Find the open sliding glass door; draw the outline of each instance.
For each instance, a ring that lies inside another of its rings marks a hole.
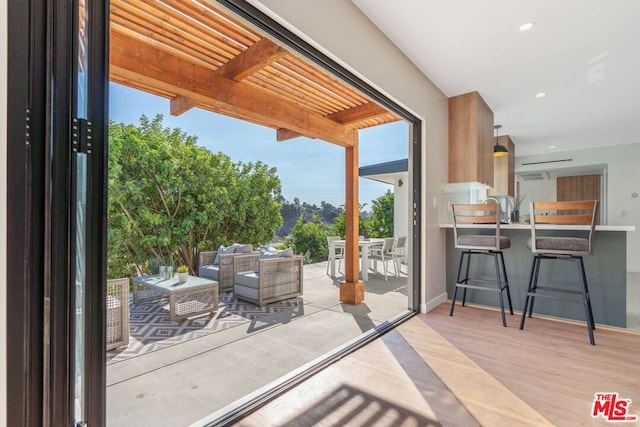
[[[7,170],[9,194],[8,215],[9,243],[7,280],[8,316],[12,321],[8,334],[8,408],[7,425],[32,426],[72,426],[86,424],[92,427],[104,425],[105,370],[104,365],[104,292],[106,245],[105,193],[107,54],[106,48],[108,0],[11,0],[8,4],[9,66],[7,151],[10,159]]]
[[[49,340],[50,372],[45,374],[46,389],[50,394],[43,417],[53,425],[104,426],[105,388],[104,330],[106,235],[106,128],[107,54],[106,45],[108,8],[106,0],[50,0],[48,9],[51,52],[48,63],[51,83],[50,96],[50,166],[50,240],[47,254],[50,271],[49,282],[45,277],[45,296],[50,296]]]

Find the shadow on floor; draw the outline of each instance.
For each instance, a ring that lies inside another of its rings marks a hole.
[[[295,301],[289,300],[287,306],[278,310],[280,303],[272,304],[271,307],[276,309],[270,314],[257,318],[253,318],[247,330],[248,333],[259,331],[277,324],[284,324],[288,323],[293,319],[304,316],[304,300],[301,298],[296,298]]]
[[[398,426],[438,426],[442,425],[436,420],[427,418],[420,414],[354,387],[346,385],[342,385],[331,392],[327,393],[323,399],[309,408],[301,408],[298,415],[277,425],[282,426],[340,425],[361,426],[381,425]]]
[[[363,333],[373,329],[376,326],[374,321],[370,318],[369,313],[371,313],[371,309],[367,305],[366,303],[362,303],[357,305],[346,304],[342,303],[341,305],[343,312],[347,313],[352,315],[358,326]]]

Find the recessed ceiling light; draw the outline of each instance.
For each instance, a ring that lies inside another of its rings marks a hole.
[[[519,31],[523,32],[526,31],[527,31],[533,28],[535,24],[535,22],[530,22],[523,24],[519,27]]]
[[[557,147],[555,145],[551,145],[547,148],[551,149],[555,149]]]
[[[546,96],[547,95],[546,92],[539,92],[535,94],[536,99],[537,98],[541,98]]]

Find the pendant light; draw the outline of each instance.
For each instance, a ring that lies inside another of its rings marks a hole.
[[[499,144],[498,141],[498,137],[499,129],[503,126],[499,125],[494,125],[494,129],[496,130],[496,137],[495,135],[496,140],[493,151],[493,156],[496,157],[500,157],[508,155],[508,149],[504,146]]]

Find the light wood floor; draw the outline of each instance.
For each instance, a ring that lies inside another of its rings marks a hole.
[[[459,349],[501,383],[556,425],[563,426],[582,425],[608,425],[602,418],[594,419],[590,416],[595,392],[618,392],[620,397],[632,399],[631,412],[640,416],[640,333],[632,331],[598,326],[595,332],[596,347],[589,345],[585,323],[574,323],[537,317],[527,318],[524,330],[519,330],[520,315],[508,316],[508,328],[502,328],[499,311],[473,307],[457,307],[453,317],[448,316],[449,304],[444,304],[425,316],[419,316],[421,320]]]
[[[508,328],[502,328],[498,311],[474,307],[457,308],[454,317],[448,317],[448,304],[443,304],[428,314],[416,316],[388,334],[336,363],[239,422],[239,426],[332,425],[366,426],[373,425],[442,425],[446,426],[579,425],[608,425],[603,419],[590,417],[595,392],[617,392],[623,398],[632,399],[631,413],[640,415],[640,334],[600,327],[595,332],[596,346],[589,346],[585,325],[539,318],[528,319],[524,332],[518,329],[519,316],[508,317]]]

